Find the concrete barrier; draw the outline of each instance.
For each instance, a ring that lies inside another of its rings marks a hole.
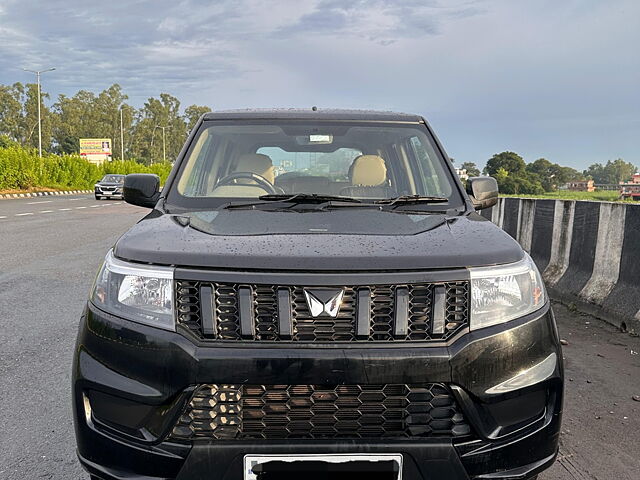
[[[640,332],[640,205],[604,202],[534,199],[508,197],[501,198],[496,206],[481,212],[484,217],[495,223],[517,240],[532,257],[542,273],[551,297],[604,319],[623,329]]]

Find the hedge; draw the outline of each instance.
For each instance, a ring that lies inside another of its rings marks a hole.
[[[58,155],[45,153],[40,159],[36,151],[13,145],[0,149],[0,190],[25,190],[35,188],[70,189],[91,189],[95,183],[107,173],[127,174],[132,173],[153,173],[159,175],[162,184],[165,181],[172,167],[170,163],[160,163],[147,166],[133,160],[106,162],[99,167],[76,155]]]

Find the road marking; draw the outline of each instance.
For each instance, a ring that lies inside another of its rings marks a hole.
[[[40,204],[51,203],[53,202],[49,200],[50,201],[41,201],[31,202],[27,202],[28,205]]]
[[[40,213],[51,213],[54,211],[50,210],[44,210],[42,211],[38,212]]]
[[[70,198],[72,199],[68,199],[68,201],[75,201],[82,200],[82,198]]]
[[[4,219],[8,217],[5,216],[0,216],[0,219]]]
[[[72,209],[70,208],[61,208],[57,210],[64,211],[69,211]]]
[[[79,207],[75,207],[75,209],[83,209],[88,208],[86,206],[83,206]]]
[[[104,205],[92,205],[88,208],[95,208],[103,206]]]
[[[34,213],[30,212],[26,213],[15,214],[15,216],[21,216],[34,215]]]

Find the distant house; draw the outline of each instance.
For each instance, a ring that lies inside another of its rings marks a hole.
[[[469,176],[466,169],[455,168],[456,173],[462,181],[463,180],[468,180]]]
[[[591,192],[595,191],[595,186],[593,180],[581,180],[577,181],[572,181],[567,184],[567,189],[573,191],[582,191]]]
[[[640,174],[634,174],[630,182],[620,182],[619,186],[620,188],[620,194],[623,199],[630,199],[640,201]]]

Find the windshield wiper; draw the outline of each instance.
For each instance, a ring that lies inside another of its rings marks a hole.
[[[303,204],[324,204],[333,202],[362,203],[361,200],[346,196],[302,193],[294,194],[267,194],[258,197],[261,202],[237,203],[231,203],[224,206],[225,209],[242,208],[252,208],[260,206],[272,206],[284,204],[289,204],[292,206]]]
[[[318,194],[298,193],[294,194],[269,194],[257,197],[261,200],[270,201],[281,201],[297,203],[323,203],[331,201],[341,201],[355,203],[361,203],[361,200],[346,196]]]
[[[442,203],[447,203],[449,199],[445,197],[414,195],[403,195],[401,196],[375,201],[376,204],[385,206],[391,209],[401,206],[406,205],[433,204]]]

